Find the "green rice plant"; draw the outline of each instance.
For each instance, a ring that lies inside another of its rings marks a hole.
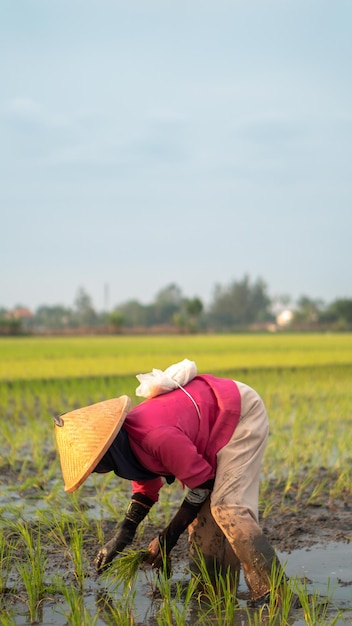
[[[43,598],[43,589],[40,584],[41,582],[38,577],[34,578],[32,570],[28,566],[26,562],[17,564],[17,569],[25,587],[27,598],[26,602],[29,613],[29,619],[31,623],[38,621],[39,617],[38,612],[40,604]]]
[[[273,564],[270,580],[270,599],[267,605],[258,609],[242,608],[235,595],[233,579],[229,571],[224,576],[215,570],[215,581],[211,579],[201,553],[197,557],[197,563],[200,573],[196,584],[202,589],[198,596],[198,600],[202,615],[199,623],[203,623],[203,618],[217,624],[225,626],[229,624],[244,623],[250,626],[258,626],[262,624],[269,626],[287,626],[292,623],[292,609],[295,599],[294,589],[285,577],[285,565]]]
[[[270,600],[268,608],[268,616],[272,624],[278,623],[279,618],[279,624],[283,626],[290,623],[290,613],[295,601],[295,595],[290,582],[287,581],[285,574],[285,564],[283,563],[278,566],[278,562],[274,561],[272,567],[270,581]]]
[[[296,502],[300,501],[304,492],[308,491],[310,486],[314,483],[314,478],[316,470],[312,468],[304,474],[300,474],[298,482],[296,489],[296,494],[295,498]]]
[[[149,554],[148,550],[136,550],[130,549],[116,558],[106,571],[102,572],[102,579],[109,579],[109,581],[113,583],[115,589],[122,587],[127,587],[131,590],[134,586],[139,569],[146,557]]]
[[[75,525],[80,525],[85,531],[89,530],[90,526],[90,522],[88,514],[89,508],[89,504],[85,492],[76,491],[66,495],[67,500],[69,503],[70,509],[72,512],[71,518]]]
[[[148,552],[147,550],[134,550],[130,549],[117,557],[101,575],[100,577],[103,582],[109,585],[110,592],[105,592],[99,596],[99,610],[104,614],[104,621],[112,625],[118,624],[120,626],[131,626],[135,624],[135,603],[136,591],[135,587],[137,580],[139,570],[143,563]],[[111,593],[114,593],[114,599],[112,599]]]
[[[235,611],[238,605],[236,595],[237,581],[235,581],[229,567],[225,573],[220,573],[215,565],[213,569],[213,578],[210,574],[203,555],[201,551],[196,548],[196,553],[194,557],[197,565],[198,575],[192,574],[191,580],[193,580],[193,589],[198,591],[197,596],[199,607],[204,615],[221,626],[227,626],[227,624],[234,623]]]
[[[306,581],[295,578],[294,583],[295,589],[303,610],[305,623],[309,626],[334,626],[339,620],[343,616],[343,612],[339,610],[335,607],[334,614],[330,620],[329,613],[333,605],[332,602],[333,589],[330,589],[330,579],[328,582],[326,594],[323,598],[316,590],[312,593],[308,592]]]
[[[109,626],[135,626],[135,591],[131,591],[127,587],[119,598],[113,597],[106,591],[99,593],[97,601],[98,610],[104,621]]]
[[[15,625],[19,623],[18,622],[16,618],[15,613],[13,609],[3,609],[1,612],[0,621],[1,619],[1,626],[17,626]]]
[[[347,504],[350,500],[351,495],[352,475],[352,463],[345,465],[345,467],[340,469],[339,474],[337,478],[330,486],[330,503],[332,506],[335,499],[342,498]]]
[[[105,540],[104,532],[103,527],[103,522],[102,518],[98,518],[100,519],[93,519],[91,522],[91,531],[94,536],[96,540],[97,545],[103,545]]]
[[[84,585],[85,575],[86,568],[84,560],[83,543],[83,528],[76,523],[72,523],[68,525],[67,530],[69,534],[69,555],[72,561],[74,568],[74,575],[80,589],[83,590]]]
[[[126,492],[121,484],[105,492],[100,499],[101,513],[108,516],[113,519],[118,523],[122,518],[130,500],[130,491]],[[118,482],[118,478],[114,477],[115,481]]]
[[[1,444],[3,462],[0,461],[1,465],[14,471],[17,473],[20,469],[19,460],[20,457],[19,452],[23,444],[23,438],[21,442],[21,436],[18,436],[18,431],[10,419],[5,419],[0,421],[0,430],[2,445]]]
[[[74,578],[79,588],[83,591],[87,566],[84,549],[84,544],[86,533],[86,527],[81,524],[81,520],[76,520],[71,513],[60,512],[60,516],[53,510],[49,516],[47,512],[41,512],[37,515],[46,526],[46,541],[57,546],[57,550],[63,550],[72,563]]]
[[[186,624],[191,616],[193,606],[192,605],[194,597],[197,592],[198,584],[198,579],[194,576],[188,580],[174,581],[171,576],[171,561],[169,556],[164,555],[162,567],[157,571],[151,569],[152,577],[151,582],[153,590],[154,607],[153,616],[153,621],[162,626],[180,626]],[[191,617],[191,623],[197,623]]]
[[[92,616],[85,605],[85,599],[80,589],[78,589],[73,585],[67,585],[63,583],[61,585],[61,592],[67,605],[65,608],[61,608],[59,612],[67,619],[67,623],[71,626],[96,626],[99,616],[97,612]]]
[[[60,509],[60,513],[58,516],[57,511],[51,509],[48,511],[38,511],[38,519],[47,527],[47,540],[57,546],[58,549],[63,548],[67,551],[69,550],[69,536],[67,531],[72,519],[72,515]]]
[[[264,519],[270,515],[274,508],[274,503],[270,496],[270,490],[269,486],[265,487],[263,484],[260,491],[259,504],[259,508],[262,518]]]
[[[277,383],[281,386],[274,391],[269,385],[270,379],[266,381],[261,394],[266,401],[271,425],[271,431],[263,466],[263,475],[266,480],[274,478],[287,480],[286,491],[290,491],[290,482],[302,476],[300,493],[309,487],[307,483],[321,467],[334,467],[347,477],[343,484],[349,494],[351,493],[351,458],[352,434],[348,425],[352,411],[352,396],[349,383],[351,372],[350,368],[329,370],[329,375],[323,368],[312,371],[300,370],[284,373],[285,378]],[[347,400],[342,408],[338,408],[340,396]],[[340,483],[332,486],[338,492]],[[275,383],[275,376],[271,381]]]
[[[47,560],[44,554],[41,543],[41,529],[38,528],[36,534],[30,526],[24,522],[18,525],[19,536],[22,540],[22,544],[24,555],[24,560],[17,563],[17,570],[24,584],[27,596],[27,605],[31,622],[36,621],[39,607],[44,596],[45,590],[44,574]]]
[[[326,488],[328,483],[328,479],[322,479],[319,483],[315,485],[310,494],[307,500],[306,505],[308,506],[314,504],[319,503],[321,498],[324,499],[325,497]]]
[[[202,578],[203,592],[198,598],[199,604],[207,617],[221,626],[225,626],[233,621],[235,617],[236,608],[238,608],[237,599],[232,589],[231,591],[231,577],[228,571],[225,576],[221,575],[218,576],[215,586],[205,580],[202,573]]]
[[[0,528],[0,602],[1,600],[1,596],[6,593],[8,580],[11,569],[13,553],[13,541],[9,540],[8,536],[7,536],[2,528]]]
[[[158,576],[158,589],[161,596],[161,600],[159,608],[155,613],[154,618],[159,626],[182,626],[188,622],[192,612],[192,603],[197,590],[197,579],[191,578],[188,583],[178,582],[173,584],[164,576],[162,577]]]

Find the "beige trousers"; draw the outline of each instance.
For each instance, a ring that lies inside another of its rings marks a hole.
[[[258,496],[261,465],[268,436],[268,418],[264,403],[256,391],[243,383],[235,381],[239,389],[241,397],[241,412],[240,419],[230,440],[217,454],[217,467],[214,488],[210,497],[204,504],[196,519],[189,528],[189,535],[192,570],[198,572],[197,553],[202,553],[210,577],[216,581],[216,573],[223,573],[229,569],[232,575],[234,590],[237,586],[241,564],[253,600],[267,593],[270,587],[269,578],[273,562],[276,558],[275,552],[264,536],[258,524]]]

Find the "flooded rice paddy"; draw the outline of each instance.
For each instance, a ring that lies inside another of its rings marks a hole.
[[[237,606],[231,597],[224,613],[221,605],[210,608],[192,590],[188,566],[188,546],[186,532],[172,552],[173,574],[169,586],[159,590],[155,573],[141,568],[132,584],[116,585],[116,569],[104,576],[96,576],[93,561],[99,547],[110,538],[123,515],[130,497],[129,488],[113,477],[91,479],[72,497],[64,493],[61,473],[53,443],[52,416],[88,403],[126,393],[134,396],[135,377],[101,377],[97,379],[10,381],[0,384],[0,626],[36,623],[42,626],[182,626],[281,626],[285,625],[344,626],[352,624],[352,457],[351,420],[352,410],[351,365],[309,368],[294,368],[236,372],[236,377],[257,388],[265,399],[271,420],[271,433],[264,463],[260,499],[261,526],[278,553],[294,583],[304,585],[304,597],[317,594],[328,597],[330,603],[320,610],[318,600],[313,604],[318,610],[303,609],[292,611],[285,620],[255,611],[249,612],[246,606],[248,595],[244,580],[240,580]],[[143,550],[168,521],[183,497],[182,489],[173,493],[168,490],[141,528],[132,547]]]
[[[58,541],[52,522],[45,526],[45,520],[50,518],[60,525],[60,517],[77,520],[77,513],[69,508],[52,512],[50,502],[39,498],[37,488],[27,500],[16,490],[1,490],[0,506],[10,525],[20,520],[32,527],[34,535],[39,532],[38,518],[42,517],[41,534],[42,557],[45,561],[43,585],[46,589],[33,614],[29,612],[26,586],[15,566],[11,565],[1,599],[0,625],[5,626],[35,623],[45,626],[70,626],[75,624],[100,626],[113,624],[137,626],[195,625],[250,626],[261,624],[270,626],[274,623],[263,613],[259,619],[246,608],[248,593],[242,576],[238,591],[238,606],[231,621],[220,621],[200,605],[196,594],[184,609],[184,597],[179,589],[187,589],[189,581],[187,532],[173,551],[173,572],[170,589],[170,596],[177,619],[165,619],[164,600],[157,591],[156,574],[148,569],[141,569],[131,586],[117,586],[113,575],[98,576],[94,571],[93,562],[97,547],[96,523],[100,513],[95,500],[94,486],[87,485],[83,499],[90,517],[91,533],[86,519],[82,536],[81,553],[84,570],[80,579],[75,569],[69,542],[69,525],[64,531],[67,541],[66,545]],[[308,593],[330,598],[322,620],[310,621],[303,609],[291,611],[289,620],[283,623],[298,626],[305,624],[345,626],[352,623],[352,538],[351,508],[343,502],[335,502],[333,510],[322,506],[302,506],[300,511],[273,509],[271,515],[262,521],[263,529],[275,546],[288,575],[294,580],[303,581]],[[155,536],[163,522],[159,518],[145,525],[133,547],[145,548],[151,538]],[[8,538],[16,547],[13,556],[22,560],[21,550],[27,550],[23,540],[18,540],[15,532],[9,532]],[[115,521],[111,518],[103,520],[101,529],[105,537],[111,536],[116,526]],[[276,486],[278,499],[281,490]]]
[[[324,623],[345,626],[352,623],[352,593],[351,546],[342,543],[330,542],[324,545],[318,545],[310,548],[294,550],[289,554],[279,553],[280,558],[286,563],[286,574],[306,579],[308,592],[312,593],[316,592],[323,596],[328,593],[330,602]],[[153,597],[153,579],[148,572],[140,571],[134,587],[134,621],[130,624],[155,626],[163,623],[156,617],[161,600]],[[100,615],[94,624],[101,626],[113,623],[106,615],[119,600],[119,592],[109,591],[109,585],[93,578],[87,581],[83,594],[85,606],[91,615]],[[38,609],[36,622],[45,626],[65,626],[72,623],[67,616],[69,608],[63,599],[48,598]],[[251,623],[246,610],[247,589],[241,577],[238,594],[239,604],[232,626],[246,626]],[[14,601],[13,607],[16,624],[26,624],[30,622],[28,613],[22,603]],[[187,561],[178,563],[173,573],[173,580],[187,583],[189,578]],[[302,610],[293,610],[289,624],[296,626],[307,624]],[[184,624],[198,624],[197,603],[194,601],[194,608],[190,607]],[[0,617],[0,624],[7,624],[7,622]],[[261,623],[267,623],[264,614]],[[181,610],[182,598],[179,602]]]

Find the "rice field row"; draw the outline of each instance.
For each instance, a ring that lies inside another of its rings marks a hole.
[[[128,374],[133,375],[156,368],[164,369],[173,363],[186,358],[196,361],[200,372],[213,372],[250,368],[302,367],[345,364],[352,364],[352,334],[264,334],[252,335],[136,336],[73,337],[40,338],[36,337],[14,338],[0,338],[0,380],[25,380],[79,377],[118,376]]]
[[[352,486],[352,385],[352,365],[339,366],[284,369],[278,368],[258,370],[229,370],[218,373],[247,383],[256,389],[264,399],[270,417],[271,431],[263,468],[263,479],[278,481],[292,476],[299,476],[309,468],[330,467],[340,471],[340,480],[335,489]],[[1,448],[0,467],[11,467],[19,476],[25,476],[28,469],[37,476],[36,480],[45,483],[52,472],[48,470],[48,458],[53,459],[57,481],[61,485],[60,473],[55,453],[55,444],[53,436],[53,417],[84,405],[125,394],[130,395],[133,405],[142,400],[134,395],[138,382],[132,375],[119,377],[75,378],[66,379],[0,382],[0,432]]]

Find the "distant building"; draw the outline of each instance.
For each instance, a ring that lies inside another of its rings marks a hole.
[[[276,322],[278,326],[282,328],[283,327],[287,326],[292,322],[294,317],[294,313],[290,310],[286,309],[277,314],[276,318]]]
[[[12,310],[13,311],[8,312],[6,316],[9,318],[16,319],[25,320],[33,317],[33,313],[27,308],[23,307],[18,307]]]

